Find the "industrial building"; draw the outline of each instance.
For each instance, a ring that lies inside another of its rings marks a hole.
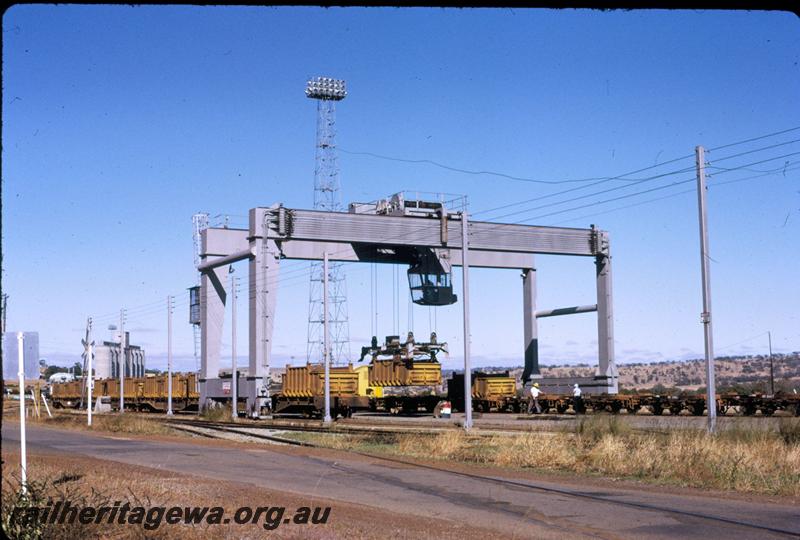
[[[120,359],[120,343],[112,341],[103,341],[102,345],[95,346],[94,351],[95,354],[93,367],[96,379],[113,378],[118,378],[120,373],[119,369]],[[125,377],[144,377],[145,369],[145,351],[141,347],[129,344],[129,332],[125,332]]]

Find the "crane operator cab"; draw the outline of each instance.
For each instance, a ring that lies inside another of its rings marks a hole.
[[[457,301],[457,296],[453,292],[451,274],[444,269],[436,257],[426,254],[410,267],[407,272],[408,279],[412,300],[416,305],[439,306],[451,305]]]

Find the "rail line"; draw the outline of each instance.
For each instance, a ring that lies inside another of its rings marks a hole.
[[[563,496],[591,500],[608,504],[661,512],[725,524],[748,529],[769,532],[795,538],[800,538],[800,532],[762,525],[746,521],[711,515],[704,513],[671,508],[654,504],[617,500],[589,493],[567,489],[544,486],[530,483],[454,470],[444,467],[354,450],[340,450],[348,453],[368,458],[457,476],[465,478],[534,491],[557,494]],[[193,422],[186,424],[230,433],[292,445],[329,450],[331,449],[320,445],[267,435],[245,432],[212,422]],[[321,427],[319,430],[308,429],[307,431],[330,431]],[[192,432],[202,436],[213,437],[213,435]],[[265,426],[241,426],[262,428]],[[182,428],[173,425],[177,430]]]
[[[391,435],[411,433],[442,433],[459,429],[455,424],[440,427],[432,426],[410,426],[374,425],[370,424],[358,427],[350,425],[337,424],[332,427],[320,426],[318,421],[314,421],[314,424],[292,424],[256,422],[243,422],[239,423],[181,419],[168,419],[164,420],[171,427],[182,426],[202,427],[248,435],[252,433],[239,430],[248,429],[292,431],[334,434],[368,434]],[[518,434],[529,432],[530,430],[515,428],[478,427],[473,429],[474,433],[479,435]]]

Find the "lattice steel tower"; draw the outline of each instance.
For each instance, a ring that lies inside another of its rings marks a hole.
[[[317,101],[316,156],[314,192],[314,209],[333,212],[343,210],[336,157],[335,134],[335,103],[344,99],[347,95],[345,81],[324,77],[319,77],[308,81],[305,92],[307,97]],[[333,262],[329,264],[328,319],[330,338],[330,355],[332,364],[345,364],[350,361],[349,334],[346,281],[341,263]],[[321,362],[323,358],[323,268],[322,262],[314,262],[311,266],[308,327],[307,358],[308,362]]]

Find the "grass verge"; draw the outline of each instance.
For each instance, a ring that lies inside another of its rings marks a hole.
[[[121,414],[109,413],[93,415],[92,426],[88,428],[86,415],[56,410],[51,418],[44,414],[40,417],[29,417],[26,421],[32,425],[49,426],[62,428],[79,429],[124,434],[162,435],[176,433],[160,419],[150,418],[144,415],[132,413]],[[18,421],[18,415],[8,413],[3,415],[4,420]]]
[[[284,435],[331,448],[383,453],[415,458],[474,463],[516,469],[530,469],[596,475],[699,488],[796,497],[800,495],[800,419],[784,418],[777,431],[733,429],[709,437],[704,431],[684,429],[661,432],[637,432],[615,416],[598,415],[581,420],[571,431],[526,433],[518,435],[477,436],[454,430],[439,434],[347,435],[295,433]]]

